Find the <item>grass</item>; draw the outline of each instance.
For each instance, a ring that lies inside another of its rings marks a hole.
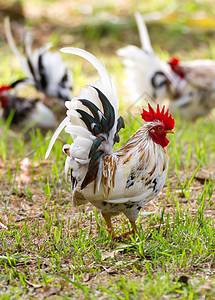
[[[9,130],[10,119],[5,125],[0,119],[0,241],[0,299],[38,299],[42,298],[63,299],[215,299],[215,236],[214,217],[215,213],[214,176],[215,148],[214,135],[215,127],[213,114],[209,117],[200,120],[193,124],[187,124],[178,119],[176,121],[175,136],[171,138],[168,148],[170,159],[168,180],[161,193],[145,207],[138,219],[138,232],[137,237],[112,241],[108,238],[103,218],[90,204],[79,207],[72,207],[70,185],[64,180],[64,166],[65,156],[62,152],[62,145],[71,141],[64,132],[57,141],[48,160],[44,162],[44,157],[52,132],[43,137],[39,131],[32,133],[30,141],[25,143],[21,134],[15,134]],[[127,44],[138,43],[134,21],[130,18],[130,22],[110,27],[106,24],[97,32],[100,25],[96,23],[91,26],[91,30],[84,30],[88,23],[66,30],[62,26],[62,40],[70,35],[76,42],[74,46],[84,47],[100,57],[102,56],[106,66],[116,82],[120,100],[120,113],[125,119],[127,125],[120,135],[122,144],[141,126],[141,121],[135,112],[127,113],[127,108],[130,102],[125,101],[128,97],[122,83],[124,76],[121,64],[114,54],[116,49]],[[160,49],[180,54],[187,59],[194,59],[198,55],[202,58],[214,57],[213,33],[199,31],[199,36],[190,31],[184,35],[189,41],[188,45],[182,45],[184,24],[175,22],[168,25],[151,25],[155,48],[162,57],[167,57],[167,53]],[[94,70],[81,59],[63,55],[74,74],[74,96],[85,83],[92,83],[97,76]],[[1,51],[1,74],[4,81],[16,78],[21,72],[16,61],[9,52],[7,46],[1,41],[3,47]],[[183,1],[183,5],[175,11],[186,17],[197,12],[196,3]],[[114,227],[118,235],[130,225],[124,216],[114,217]],[[107,13],[121,17],[119,12],[112,4],[105,3]],[[103,13],[102,6],[95,7],[95,14]],[[199,8],[208,12],[209,2]],[[128,0],[127,6],[133,12],[134,8]],[[210,37],[211,47],[206,46]],[[52,33],[53,39],[57,41],[56,35]],[[13,72],[9,66],[12,60]],[[152,3],[148,10],[153,11]],[[74,15],[78,17],[77,7]],[[129,20],[128,9],[125,13]],[[41,24],[48,21],[40,20]]]

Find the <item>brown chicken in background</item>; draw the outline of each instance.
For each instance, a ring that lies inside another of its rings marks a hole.
[[[123,62],[125,66],[125,71],[127,75],[126,85],[130,90],[135,99],[140,99],[144,97],[157,103],[162,104],[167,101],[171,113],[175,114],[179,114],[182,119],[193,121],[200,117],[207,115],[215,106],[215,61],[207,59],[184,62],[178,60],[180,59],[173,57],[167,62],[160,59],[155,53],[152,47],[146,26],[142,16],[137,12],[135,16],[139,32],[142,48],[130,45],[118,50],[117,54],[123,58]]]
[[[5,122],[11,114],[11,118],[10,128],[14,131],[19,132],[25,131],[25,137],[28,138],[29,131],[33,128],[40,128],[43,133],[47,132],[49,130],[54,130],[58,124],[62,119],[62,111],[61,112],[61,116],[57,116],[57,112],[59,115],[59,109],[63,110],[65,113],[65,108],[58,102],[54,104],[53,99],[50,101],[44,99],[34,98],[29,98],[21,97],[11,93],[10,90],[14,87],[12,83],[11,85],[4,85],[0,87],[0,103],[2,110],[2,117]]]

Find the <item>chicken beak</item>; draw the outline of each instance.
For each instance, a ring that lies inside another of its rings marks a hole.
[[[169,130],[166,130],[165,133],[168,133],[175,134],[175,131],[174,133],[173,129]]]

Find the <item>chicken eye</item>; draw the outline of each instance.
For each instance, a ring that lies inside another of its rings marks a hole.
[[[163,129],[161,128],[163,127],[159,126],[156,128],[160,131]]]

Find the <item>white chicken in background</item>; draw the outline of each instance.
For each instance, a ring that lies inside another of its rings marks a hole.
[[[169,84],[172,79],[170,66],[165,62],[159,59],[154,52],[150,41],[147,29],[142,17],[139,13],[135,13],[135,16],[139,32],[142,48],[137,48],[139,47],[133,45],[129,45],[124,48],[118,50],[117,53],[118,55],[123,57],[123,62],[125,66],[125,71],[127,76],[125,84],[130,90],[133,99],[150,99],[158,103],[161,103],[165,100],[167,100]]]
[[[66,65],[62,60],[60,53],[56,52],[52,52],[48,51],[52,45],[51,42],[33,53],[31,49],[31,39],[29,34],[30,33],[26,34],[25,43],[25,51],[26,57],[23,57],[16,46],[14,40],[12,36],[10,25],[9,18],[5,18],[5,31],[8,43],[12,51],[19,61],[27,77],[27,78],[18,79],[17,84],[26,84],[34,86],[37,90],[43,93],[49,97],[53,97],[60,101],[64,104],[64,101],[69,100],[71,96],[71,87],[72,73],[67,70]]]
[[[169,142],[166,136],[167,133],[173,133],[174,124],[174,120],[164,107],[160,111],[159,104],[155,112],[149,104],[149,111],[145,110],[142,111],[142,118],[145,122],[141,128],[129,138],[129,139],[122,147],[115,151],[113,149],[114,143],[119,141],[118,131],[125,126],[122,117],[117,118],[119,103],[115,86],[111,78],[104,65],[93,55],[83,50],[75,48],[62,48],[62,52],[78,55],[86,59],[97,69],[99,76],[99,80],[94,84],[86,87],[82,89],[78,97],[66,102],[67,112],[67,116],[59,126],[52,138],[46,154],[47,158],[56,139],[64,127],[65,131],[70,134],[74,142],[70,145],[64,145],[63,150],[67,155],[65,166],[66,178],[69,169],[71,169],[71,180],[73,201],[75,205],[79,205],[89,202],[99,209],[100,209],[105,220],[109,231],[114,237],[114,231],[110,218],[123,212],[130,221],[133,231],[135,231],[135,222],[142,207],[159,193],[163,187],[166,179],[168,167],[168,154],[166,148]]]
[[[198,60],[187,62],[180,62],[178,58],[172,57],[168,62],[162,61],[157,57],[152,48],[147,29],[142,16],[137,12],[135,16],[142,46],[142,49],[135,46],[128,46],[117,51],[118,55],[124,58],[125,71],[127,75],[126,86],[131,86],[132,95],[137,99],[150,99],[158,103],[164,103],[167,99],[170,110],[173,114],[179,114],[182,119],[193,121],[200,117],[207,115],[215,106],[215,61],[211,60]]]

